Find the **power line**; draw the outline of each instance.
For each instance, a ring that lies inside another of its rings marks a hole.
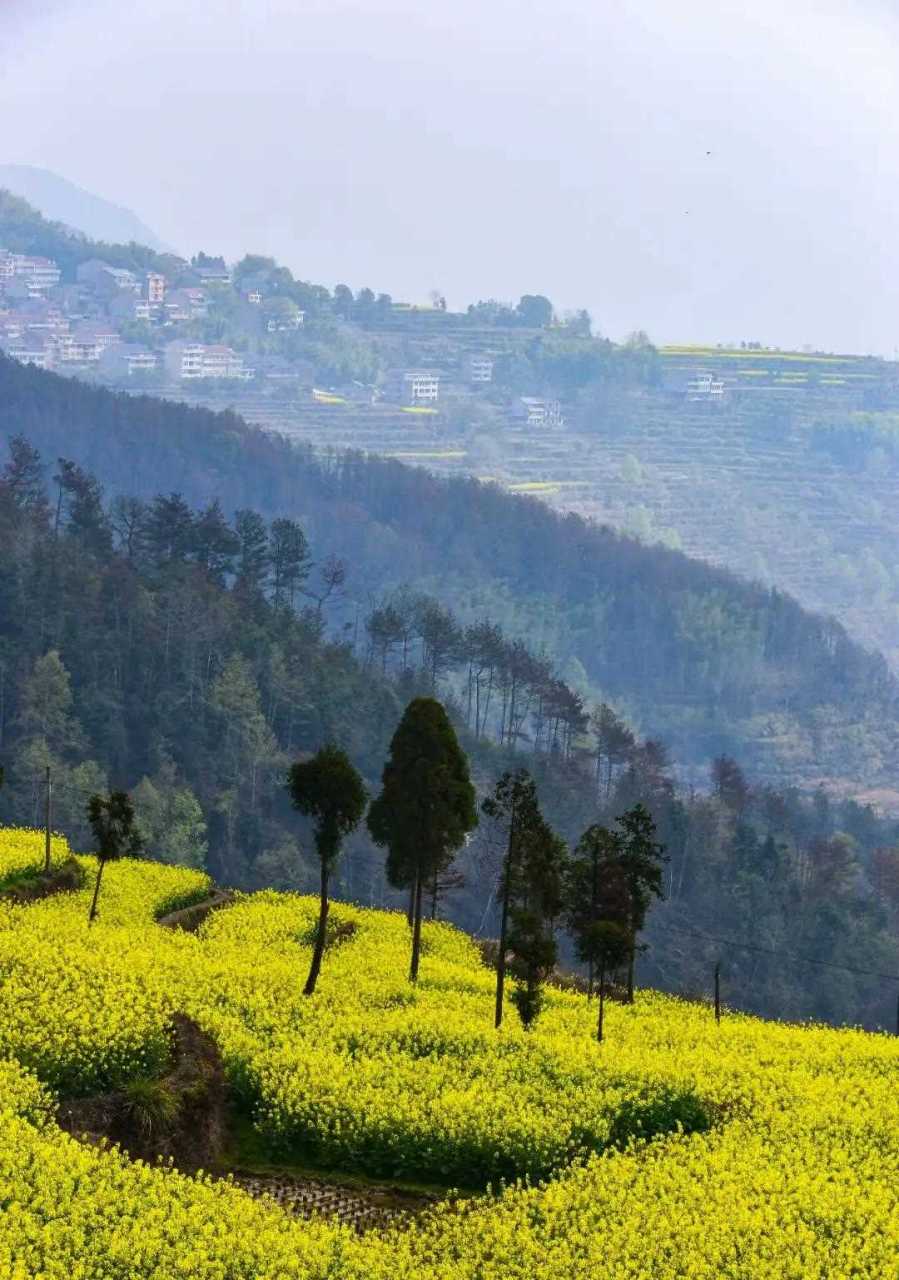
[[[655,926],[663,931],[667,929],[725,946],[734,947],[794,962],[835,969],[862,976],[869,976],[891,981],[899,982],[899,974],[894,974],[801,956],[794,953],[779,951],[756,944],[718,937],[701,931],[666,922]]]

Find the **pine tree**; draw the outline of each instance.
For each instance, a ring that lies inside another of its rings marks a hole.
[[[595,974],[600,960],[596,944],[596,928],[602,921],[613,921],[625,928],[629,919],[627,890],[624,881],[622,862],[622,836],[598,824],[593,824],[585,831],[576,845],[568,865],[565,890],[565,907],[566,923],[572,936],[579,959],[588,964],[588,995],[593,996]]]
[[[512,996],[524,1028],[531,1028],[543,1005],[543,987],[557,960],[555,924],[562,907],[564,878],[567,849],[563,840],[541,819],[529,825],[522,842],[522,853],[515,884],[515,896],[510,906],[510,921],[508,947],[511,954],[511,971],[518,981]]]
[[[577,955],[589,967],[589,996],[593,995],[595,974],[599,973],[599,1003],[597,1038],[603,1040],[604,1009],[607,977],[627,961],[631,953],[630,912],[630,895],[625,875],[623,835],[594,823],[583,834],[569,863],[565,889],[566,922],[573,938]]]
[[[652,897],[663,898],[662,868],[667,859],[662,845],[655,841],[655,824],[647,808],[638,803],[617,819],[622,841],[621,867],[628,898],[628,929],[630,940],[627,987],[629,1004],[633,1002],[634,988],[634,968],[638,935],[644,926],[646,916]]]
[[[501,912],[500,934],[497,953],[497,967],[495,1009],[495,1028],[499,1028],[502,1022],[508,946],[510,908],[517,891],[517,882],[525,839],[540,820],[535,783],[527,770],[521,769],[504,773],[497,782],[492,795],[483,799],[481,808],[484,814],[504,829],[505,849],[500,880]]]
[[[294,806],[299,812],[314,819],[316,852],[320,863],[320,904],[316,936],[310,970],[303,993],[310,997],[314,992],[324,954],[329,906],[329,880],[340,853],[342,840],[357,827],[365,811],[367,794],[361,778],[344,751],[331,743],[320,749],[310,760],[294,762],[289,772],[287,787]]]
[[[308,542],[302,529],[296,521],[281,517],[271,523],[270,538],[273,600],[276,605],[293,607],[296,595],[309,575],[311,565]]]
[[[442,703],[433,698],[416,698],[409,704],[392,738],[389,757],[383,772],[381,792],[371,806],[368,817],[368,829],[376,845],[388,847],[387,876],[393,887],[412,889],[412,949],[409,980],[417,981],[421,943],[422,899],[425,886],[449,867],[455,853],[478,823],[474,789],[470,780],[468,764]]]

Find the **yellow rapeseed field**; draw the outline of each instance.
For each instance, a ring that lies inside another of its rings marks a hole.
[[[0,1104],[0,1275],[15,1280],[169,1280],[186,1276],[206,1280],[560,1280],[571,1276],[623,1280],[791,1280],[899,1277],[899,1038],[813,1027],[790,1027],[727,1014],[719,1028],[707,1008],[644,992],[633,1007],[611,1006],[603,1046],[592,1040],[595,1008],[582,997],[552,991],[544,1017],[528,1036],[511,1016],[498,1036],[492,1029],[491,980],[469,939],[445,925],[426,926],[421,982],[414,991],[405,980],[409,944],[403,917],[334,904],[334,918],[354,932],[327,952],[319,992],[310,1000],[301,997],[316,904],[291,895],[255,894],[210,917],[198,936],[162,929],[153,918],[206,892],[206,877],[185,869],[126,860],[106,867],[98,923],[85,925],[95,863],[85,858],[86,888],[24,907],[0,903]],[[132,1163],[116,1151],[87,1148],[55,1128],[51,1092],[85,1092],[162,1068],[170,1018],[177,1008],[196,1018],[218,1041],[232,1081],[274,1148],[337,1168],[412,1175],[474,1188],[494,1179],[494,1194],[437,1210],[411,1228],[357,1237],[335,1223],[300,1223],[229,1184]],[[0,871],[35,856],[39,835],[0,833]],[[496,1185],[515,1171],[547,1178],[543,1185]]]

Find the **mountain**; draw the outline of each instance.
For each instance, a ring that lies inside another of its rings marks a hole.
[[[162,253],[172,252],[133,212],[87,191],[53,172],[29,165],[15,164],[0,164],[0,186],[29,202],[49,220],[62,223],[90,239],[125,245],[135,242]]]
[[[60,268],[63,281],[68,283],[74,280],[78,265],[94,258],[101,258],[110,265],[136,271],[171,269],[183,264],[182,260],[137,243],[113,244],[92,240],[61,223],[48,220],[23,199],[0,186],[0,246],[15,253],[42,256],[54,260]]]
[[[341,556],[349,566],[347,621],[352,625],[355,608],[408,582],[436,596],[466,623],[487,617],[549,655],[565,679],[589,698],[613,703],[643,737],[662,737],[687,775],[704,776],[710,760],[723,752],[734,756],[755,776],[771,783],[889,789],[899,756],[896,722],[899,688],[882,657],[860,648],[837,622],[805,611],[790,597],[661,547],[649,547],[577,516],[557,514],[538,501],[468,479],[441,479],[397,462],[355,454],[321,454],[246,425],[235,413],[214,413],[156,399],[116,394],[0,359],[0,433],[23,432],[49,459],[63,454],[96,473],[109,492],[146,496],[175,489],[196,506],[219,498],[227,514],[244,507],[300,520],[322,557]]]
[[[335,522],[352,520],[351,507],[332,489],[318,515],[302,523],[246,509],[228,517],[215,499],[194,510],[176,493],[110,498],[86,470],[62,457],[51,469],[19,435],[0,464],[0,824],[16,827],[36,825],[47,766],[53,778],[53,825],[81,850],[93,847],[85,810],[89,795],[112,788],[131,792],[147,852],[166,861],[205,869],[230,887],[313,889],[317,876],[309,827],[290,807],[284,784],[288,763],[334,741],[349,753],[372,795],[377,792],[391,734],[411,697],[438,695],[452,717],[481,797],[505,770],[526,767],[536,780],[542,813],[571,848],[594,822],[610,823],[638,802],[647,806],[666,851],[665,901],[652,911],[640,980],[675,991],[697,989],[709,975],[708,946],[695,932],[758,943],[766,954],[731,949],[725,973],[730,1004],[778,1016],[884,1025],[894,1012],[894,987],[875,975],[896,971],[897,825],[851,801],[760,785],[725,756],[714,761],[703,792],[679,783],[662,742],[641,739],[609,706],[593,707],[536,646],[504,634],[484,600],[477,625],[462,627],[440,598],[414,590],[380,600],[372,565],[331,560],[323,511]],[[473,931],[497,931],[496,857],[488,830],[461,851],[452,880],[428,885],[428,906]],[[367,906],[404,904],[385,882],[384,855],[361,829],[349,841],[334,888]],[[787,949],[812,962],[784,971],[773,952]],[[356,596],[340,605],[345,567]],[[855,970],[833,984],[832,963]],[[648,573],[632,558],[630,573]]]

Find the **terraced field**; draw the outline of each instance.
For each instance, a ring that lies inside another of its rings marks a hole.
[[[550,432],[516,425],[498,413],[494,426],[458,433],[440,416],[407,415],[390,406],[327,406],[256,394],[240,402],[239,409],[249,420],[322,448],[355,448],[396,457],[439,473],[475,475],[617,526],[647,541],[661,541],[792,593],[807,607],[835,614],[861,642],[880,649],[899,671],[899,572],[895,552],[899,531],[899,464],[875,452],[866,466],[849,468],[815,445],[815,428],[819,423],[853,421],[875,391],[881,413],[895,413],[899,397],[889,366],[858,360],[751,352],[709,356],[673,352],[666,386],[656,391],[610,394],[599,406],[566,405],[566,426]],[[682,392],[690,374],[703,369],[726,380],[726,394],[720,405],[692,401]]]
[[[179,868],[124,860],[106,868],[99,922],[87,929],[87,906],[96,864],[85,857],[85,888],[25,907],[0,902],[0,996],[3,1030],[0,1095],[0,1273],[15,1280],[69,1276],[77,1280],[327,1280],[557,1280],[558,1276],[719,1280],[797,1280],[894,1276],[899,1255],[899,1038],[773,1024],[727,1013],[718,1027],[708,1008],[643,991],[633,1007],[611,1007],[603,1046],[593,1040],[595,1009],[583,996],[554,991],[536,1030],[526,1034],[510,1019],[497,1036],[491,1025],[490,977],[470,940],[445,925],[427,926],[421,982],[412,988],[405,979],[406,927],[403,918],[335,903],[337,920],[355,925],[346,941],[327,953],[320,989],[310,1001],[299,995],[315,908],[311,900],[269,893],[241,899],[209,916],[197,934],[161,928],[156,918],[209,892],[204,875]],[[175,1011],[187,1011],[219,1045],[233,1092],[273,1155],[319,1161],[333,1170],[427,1175],[430,1183],[480,1185],[481,1192],[397,1225],[359,1233],[326,1216],[304,1221],[226,1181],[132,1161],[118,1151],[83,1144],[55,1126],[53,1100],[162,1070]],[[39,836],[0,832],[0,874],[39,864]],[[513,1182],[528,1173],[541,1184]]]

